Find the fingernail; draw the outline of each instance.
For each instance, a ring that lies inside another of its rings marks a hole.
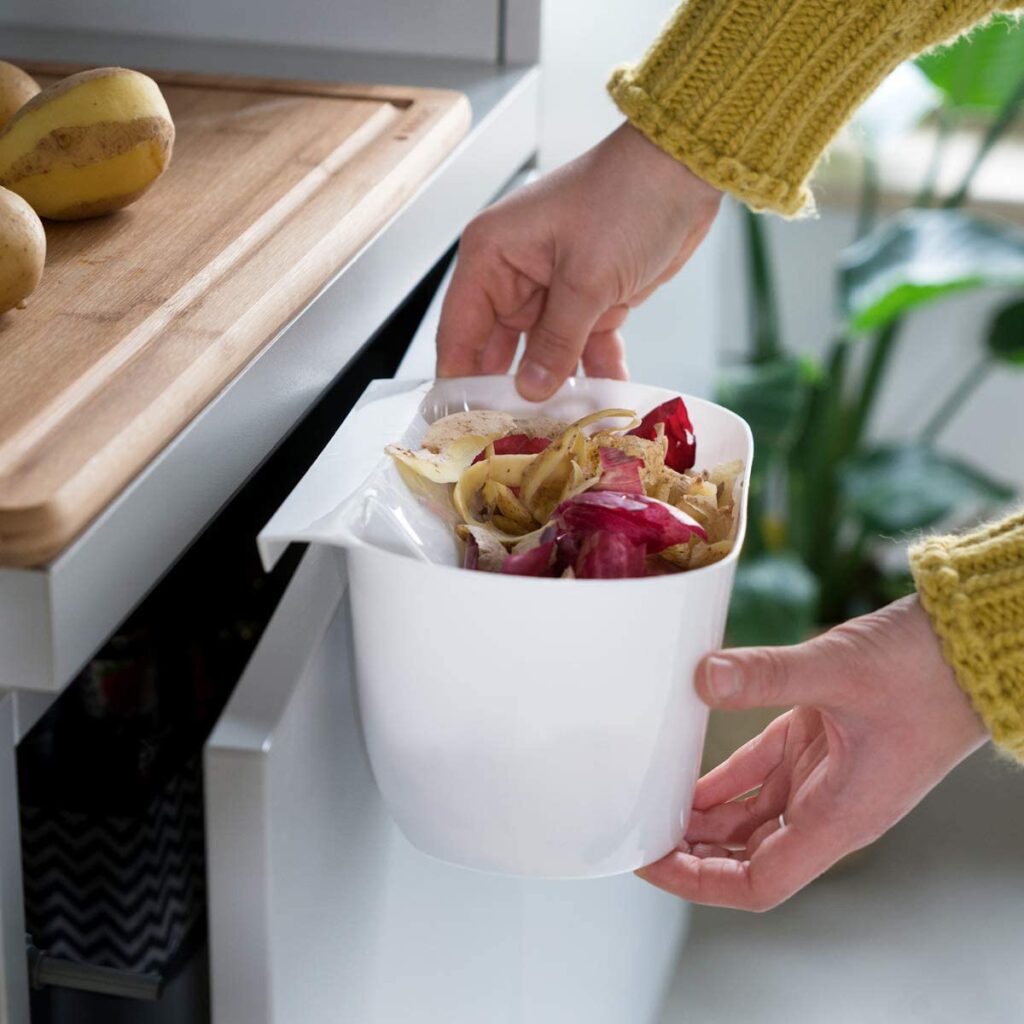
[[[725,701],[735,697],[741,692],[741,679],[738,667],[729,659],[717,657],[711,657],[706,661],[705,677],[706,685],[709,693],[712,698],[719,701]]]
[[[519,369],[518,378],[520,388],[526,397],[545,398],[554,391],[557,383],[553,374],[540,364],[532,361],[524,361]]]

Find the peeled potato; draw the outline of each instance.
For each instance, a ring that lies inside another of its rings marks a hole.
[[[40,216],[58,220],[75,220],[111,212],[137,200],[165,170],[170,160],[174,138],[174,125],[158,84],[143,74],[123,68],[103,68],[75,74],[43,90],[22,107],[0,133],[0,184],[24,197]]]
[[[45,259],[46,241],[43,226],[39,218],[25,200],[7,189],[0,188],[0,314],[20,305],[37,287],[41,278]]]
[[[34,96],[40,92],[40,87],[36,81],[24,71],[12,64],[0,60],[0,129],[2,129],[18,110]]]

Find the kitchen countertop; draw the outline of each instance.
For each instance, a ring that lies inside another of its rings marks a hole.
[[[456,60],[376,55],[298,48],[5,28],[0,46],[6,59],[60,61],[285,78],[429,86],[465,92],[473,110],[469,133],[414,197],[339,273],[303,313],[285,327],[56,560],[40,569],[0,569],[0,688],[57,693],[209,522],[452,243],[470,217],[496,194],[536,153],[539,72],[533,67],[510,67]],[[36,709],[47,702],[19,698],[19,731],[29,727]]]
[[[1024,993],[1019,978],[1024,939],[1024,772],[998,760],[987,748],[959,767],[907,818],[887,834],[858,862],[823,878],[774,911],[761,915],[695,907],[689,936],[661,1024],[948,1024],[968,1020],[976,1024],[1004,1024],[1024,1020]]]

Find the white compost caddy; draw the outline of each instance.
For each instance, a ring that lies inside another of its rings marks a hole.
[[[736,549],[723,561],[695,571],[642,579],[573,581],[504,576],[460,570],[450,527],[414,499],[382,451],[389,442],[417,448],[428,423],[455,411],[478,408],[551,415],[569,422],[604,407],[633,408],[642,414],[675,394],[660,388],[603,380],[573,379],[542,406],[529,406],[517,395],[511,377],[489,377],[406,384],[358,409],[260,537],[265,559],[271,561],[293,539],[344,548],[351,588],[359,702],[370,762],[385,804],[406,837],[424,853],[470,868],[534,878],[590,878],[629,872],[668,853],[684,835],[708,714],[691,686],[694,669],[701,656],[721,644],[734,572],[746,525],[746,499],[753,448],[749,427],[735,414],[701,399],[684,396],[694,425],[699,468],[742,458],[741,515]]]

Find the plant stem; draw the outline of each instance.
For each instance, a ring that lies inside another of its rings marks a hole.
[[[969,369],[926,423],[919,434],[919,438],[922,443],[932,443],[939,433],[956,411],[986,378],[992,368],[992,363],[988,357],[984,357]]]
[[[953,120],[951,111],[944,107],[939,110],[937,118],[934,144],[930,160],[919,192],[914,201],[914,206],[921,208],[930,206],[935,196],[935,191],[940,172],[946,145],[951,131]]]
[[[789,515],[791,527],[792,544],[814,573],[819,575],[831,559],[835,533],[833,528],[837,507],[837,490],[835,470],[842,423],[842,403],[849,343],[844,336],[832,341],[821,378],[816,381],[799,439],[789,456]]]
[[[826,363],[826,373],[828,380],[827,404],[825,412],[825,426],[828,440],[832,442],[830,449],[832,455],[836,454],[840,444],[839,433],[845,378],[850,347],[849,339],[841,334],[832,341]]]
[[[818,427],[820,434],[816,446],[816,463],[814,467],[818,487],[822,488],[822,500],[817,515],[811,510],[814,541],[811,558],[825,573],[835,556],[835,543],[838,531],[839,498],[836,468],[845,454],[843,447],[843,399],[850,346],[848,340],[841,336],[832,342],[826,366],[826,380],[820,421]]]
[[[866,528],[860,527],[851,545],[841,556],[837,557],[831,571],[822,579],[822,612],[827,621],[841,621],[847,617],[854,584],[857,578],[858,569],[863,565],[866,546],[872,535]]]
[[[753,350],[752,361],[762,363],[778,357],[780,353],[778,318],[775,295],[775,289],[763,224],[761,217],[744,206],[743,215],[748,244],[749,273],[753,291]]]
[[[880,197],[880,184],[878,162],[873,146],[867,145],[864,150],[862,163],[863,173],[860,202],[856,227],[856,238],[860,239],[871,231],[877,219]]]
[[[889,362],[902,322],[902,318],[896,318],[878,332],[872,341],[867,367],[857,403],[852,411],[845,439],[844,450],[848,452],[854,449],[861,439],[873,408],[882,379]]]
[[[988,154],[1017,117],[1024,102],[1024,77],[1022,77],[989,126],[959,187],[942,205],[946,208],[960,207],[966,200],[973,178]]]

